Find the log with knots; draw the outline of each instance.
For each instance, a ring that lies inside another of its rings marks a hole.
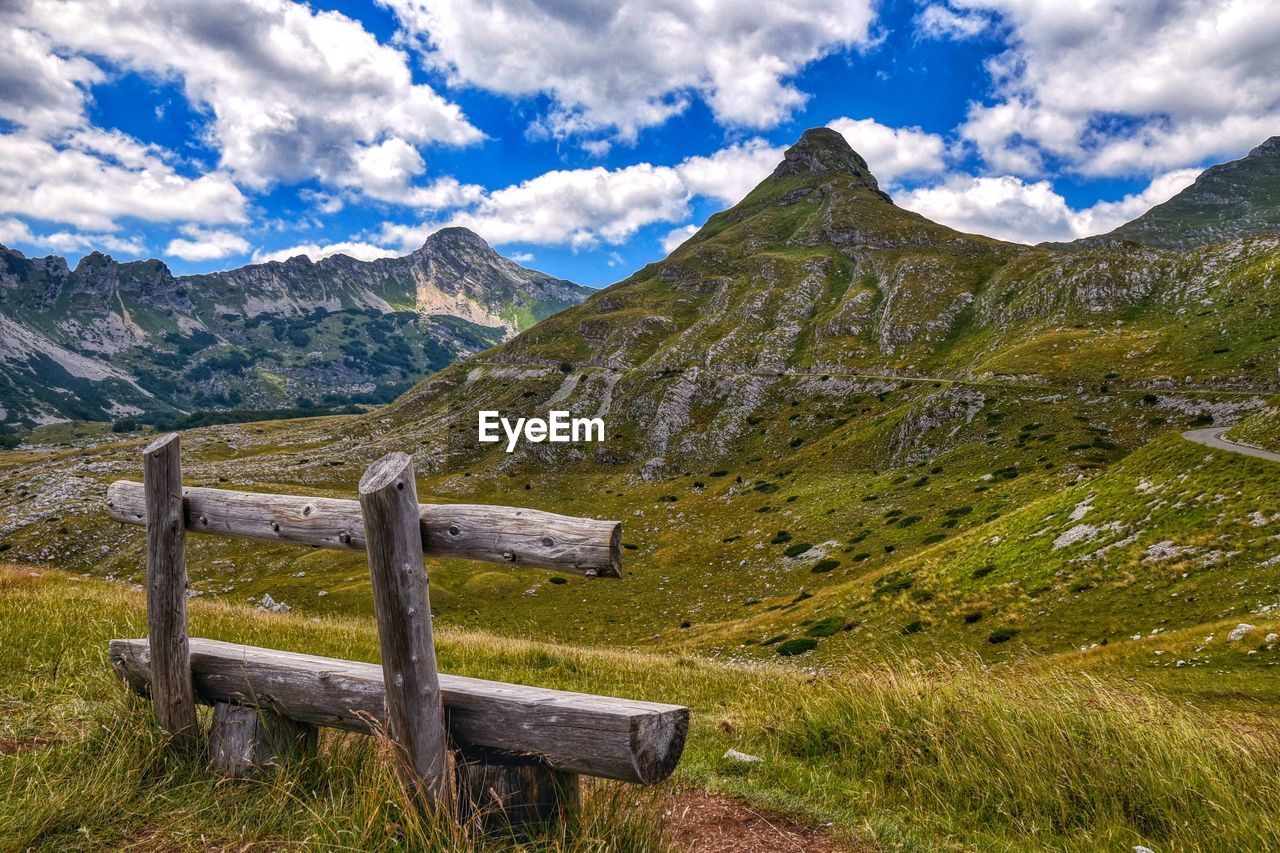
[[[577,803],[579,774],[653,785],[671,774],[679,762],[689,725],[689,709],[675,705],[577,693],[444,674],[437,671],[425,558],[450,557],[556,569],[599,578],[621,577],[620,524],[513,507],[419,504],[411,457],[394,452],[372,464],[361,479],[356,500],[182,487],[179,436],[173,433],[156,439],[143,452],[143,483],[120,481],[110,485],[106,510],[113,519],[147,527],[147,638],[111,640],[108,657],[117,674],[136,691],[150,697],[158,724],[180,742],[200,740],[196,704],[215,707],[206,745],[212,770],[233,777],[264,774],[315,752],[320,727],[370,734],[384,733],[393,740],[401,783],[419,802],[503,825],[562,821]],[[363,663],[187,637],[185,533],[209,534],[367,553],[382,663]]]

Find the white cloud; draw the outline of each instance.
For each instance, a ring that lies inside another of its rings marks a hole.
[[[269,252],[258,250],[254,252],[252,258],[255,263],[271,261],[284,261],[296,256],[305,255],[313,261],[318,261],[326,257],[341,254],[366,261],[395,256],[399,253],[392,249],[385,248],[366,242],[352,241],[354,242],[338,242],[327,244],[305,243]]]
[[[519,264],[528,264],[535,261],[535,254],[528,252],[516,252],[509,255],[509,258]]]
[[[31,243],[35,240],[29,227],[24,221],[11,217],[0,217],[0,244],[11,246],[16,243]]]
[[[36,236],[32,242],[63,253],[71,253],[89,250],[103,250],[128,256],[139,257],[147,253],[147,247],[139,238],[122,236],[118,234],[58,231],[50,234]]]
[[[185,237],[171,240],[164,251],[166,255],[178,257],[188,261],[206,261],[247,253],[250,249],[250,244],[240,235],[224,229],[205,229],[190,225],[180,228]]]
[[[767,177],[782,159],[784,148],[770,145],[758,138],[730,146],[707,156],[694,156],[687,158],[676,167],[683,184],[690,194],[706,197],[727,205],[736,204],[762,180]]]
[[[942,4],[932,3],[925,8],[916,16],[915,23],[920,33],[926,37],[938,39],[944,38],[961,39],[972,38],[982,33],[990,27],[991,21],[986,15],[970,13],[959,13]]]
[[[0,118],[37,131],[54,131],[79,124],[84,116],[85,87],[103,81],[106,75],[90,61],[81,58],[58,56],[48,39],[39,33],[16,26],[0,12]]]
[[[669,254],[685,242],[699,230],[699,226],[695,224],[689,224],[669,231],[662,240],[662,245],[663,251]]]
[[[454,215],[447,224],[469,227],[494,245],[516,242],[550,245],[566,244],[580,249],[602,242],[618,245],[641,228],[654,222],[676,221],[687,216],[689,192],[677,169],[644,163],[612,170],[601,167],[586,169],[551,171],[524,182],[488,193],[474,208]],[[419,243],[431,228],[389,226],[382,237],[406,247]]]
[[[211,173],[192,178],[181,175],[152,149],[118,133],[82,131],[56,144],[25,133],[0,134],[0,212],[62,223],[87,230],[116,231],[120,217],[133,217],[152,222],[197,222],[207,224],[235,223],[245,221],[246,198],[225,174]]]
[[[940,135],[925,132],[919,127],[894,128],[879,123],[872,119],[854,119],[843,117],[830,122],[827,126],[842,134],[854,150],[863,156],[872,172],[881,183],[891,184],[905,178],[918,178],[940,174],[945,170],[946,145]]]
[[[109,11],[91,0],[31,0],[0,16],[0,24],[20,29],[39,44],[49,43],[58,54],[77,58],[56,69],[57,60],[45,58],[52,78],[61,80],[62,112],[70,117],[68,86],[91,75],[84,58],[180,82],[190,103],[207,115],[206,141],[219,152],[220,166],[250,186],[314,178],[336,183],[358,167],[370,148],[392,143],[419,145],[430,143],[465,144],[481,138],[459,109],[426,85],[413,83],[406,54],[381,43],[358,22],[335,12],[320,12],[287,0],[143,0],[112,5]]]
[[[546,92],[555,104],[538,128],[555,136],[614,133],[630,139],[642,128],[660,124],[687,108],[693,97],[701,97],[722,123],[764,129],[785,120],[807,97],[789,81],[805,64],[837,50],[867,44],[874,14],[872,0],[780,0],[765,4],[749,0],[706,0],[695,5],[675,0],[612,0],[608,2],[521,0],[383,0],[418,38],[428,62],[446,70],[455,81],[518,97]]]
[[[1272,0],[1096,0],[949,0],[948,9],[959,14],[993,14],[1007,33],[1007,50],[987,62],[994,86],[995,103],[974,104],[961,131],[993,169],[1028,176],[1061,166],[1092,175],[1149,174],[1240,154],[1280,130],[1280,5]]]
[[[954,176],[938,186],[916,189],[900,195],[896,200],[901,206],[959,230],[1016,242],[1033,244],[1045,241],[1066,241],[1107,232],[1171,197],[1193,181],[1198,173],[1194,170],[1179,170],[1158,177],[1143,191],[1114,202],[1101,202],[1081,210],[1073,209],[1048,181],[1027,182],[1014,176],[990,177]]]

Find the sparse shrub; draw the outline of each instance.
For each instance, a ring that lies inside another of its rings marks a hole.
[[[813,637],[825,637],[833,635],[837,633],[843,629],[846,623],[844,617],[838,614],[834,614],[822,618],[807,627],[805,633]]]
[[[780,544],[788,542],[792,539],[791,535],[786,530],[779,530],[770,541],[770,544]]]
[[[894,594],[911,588],[915,579],[909,574],[898,571],[893,571],[877,579],[874,584],[876,588],[876,594]]]
[[[904,635],[909,635],[921,632],[924,627],[924,622],[920,619],[916,619],[909,622],[901,628],[900,632]]]
[[[775,645],[787,639],[787,634],[780,634],[771,637],[761,642],[761,646],[770,646]]]
[[[922,539],[922,545],[928,545],[937,543],[946,539],[947,535],[944,533],[935,533],[927,536]]]
[[[796,656],[812,650],[818,645],[818,640],[811,637],[800,637],[787,640],[779,644],[777,648],[777,653],[782,656]]]
[[[994,630],[987,637],[988,642],[992,644],[1001,644],[1015,637],[1019,632],[1017,629],[1006,627]]]
[[[784,550],[784,554],[788,557],[794,558],[808,551],[813,547],[811,543],[803,542],[798,542],[789,546]]]
[[[965,624],[973,624],[981,620],[984,615],[984,611],[977,609],[971,609],[963,612],[962,615],[962,619]]]
[[[567,579],[563,577],[559,576],[551,576],[548,580],[550,584],[557,585],[562,585],[567,583]]]
[[[989,563],[977,568],[971,574],[972,579],[980,579],[992,573],[996,567],[994,564]]]
[[[811,569],[811,573],[819,574],[829,572],[840,566],[839,560],[831,559],[824,559],[817,562]]]

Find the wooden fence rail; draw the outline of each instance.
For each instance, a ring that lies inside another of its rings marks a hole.
[[[424,552],[430,558],[457,558],[547,568],[601,577],[621,577],[620,522],[571,517],[543,511],[499,506],[460,504],[424,505],[419,508]],[[356,500],[257,493],[189,486],[183,490],[185,529],[191,532],[351,551],[365,551],[366,541],[360,506]],[[118,480],[108,488],[107,513],[114,520],[141,525],[147,524],[143,483]]]
[[[258,773],[315,749],[319,725],[363,733],[386,731],[396,745],[405,788],[426,803],[451,806],[464,818],[480,814],[489,823],[546,822],[562,818],[577,802],[577,773],[649,785],[667,778],[679,763],[689,725],[688,708],[453,676],[437,673],[425,557],[460,558],[557,569],[595,577],[621,577],[620,524],[519,508],[472,505],[418,505],[411,458],[393,453],[370,466],[361,479],[358,500],[266,494],[181,486],[178,436],[168,434],[149,445],[143,455],[144,483],[117,481],[108,490],[107,512],[114,520],[147,526],[148,638],[110,641],[109,658],[118,675],[132,688],[151,697],[158,722],[178,738],[196,736],[195,702],[215,706],[209,748],[211,766],[230,776]],[[367,553],[382,657],[381,666],[187,637],[185,603],[187,579],[185,531]]]

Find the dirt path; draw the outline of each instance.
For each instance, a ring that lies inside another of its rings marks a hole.
[[[804,826],[788,818],[760,811],[730,797],[695,789],[687,789],[678,793],[667,815],[670,837],[676,849],[693,853],[850,853],[858,849],[837,838],[829,828]]]
[[[1183,437],[1188,440],[1212,448],[1276,462],[1280,462],[1280,453],[1275,453],[1258,448],[1230,441],[1222,437],[1229,427],[1212,427],[1192,430],[1183,433]]]

